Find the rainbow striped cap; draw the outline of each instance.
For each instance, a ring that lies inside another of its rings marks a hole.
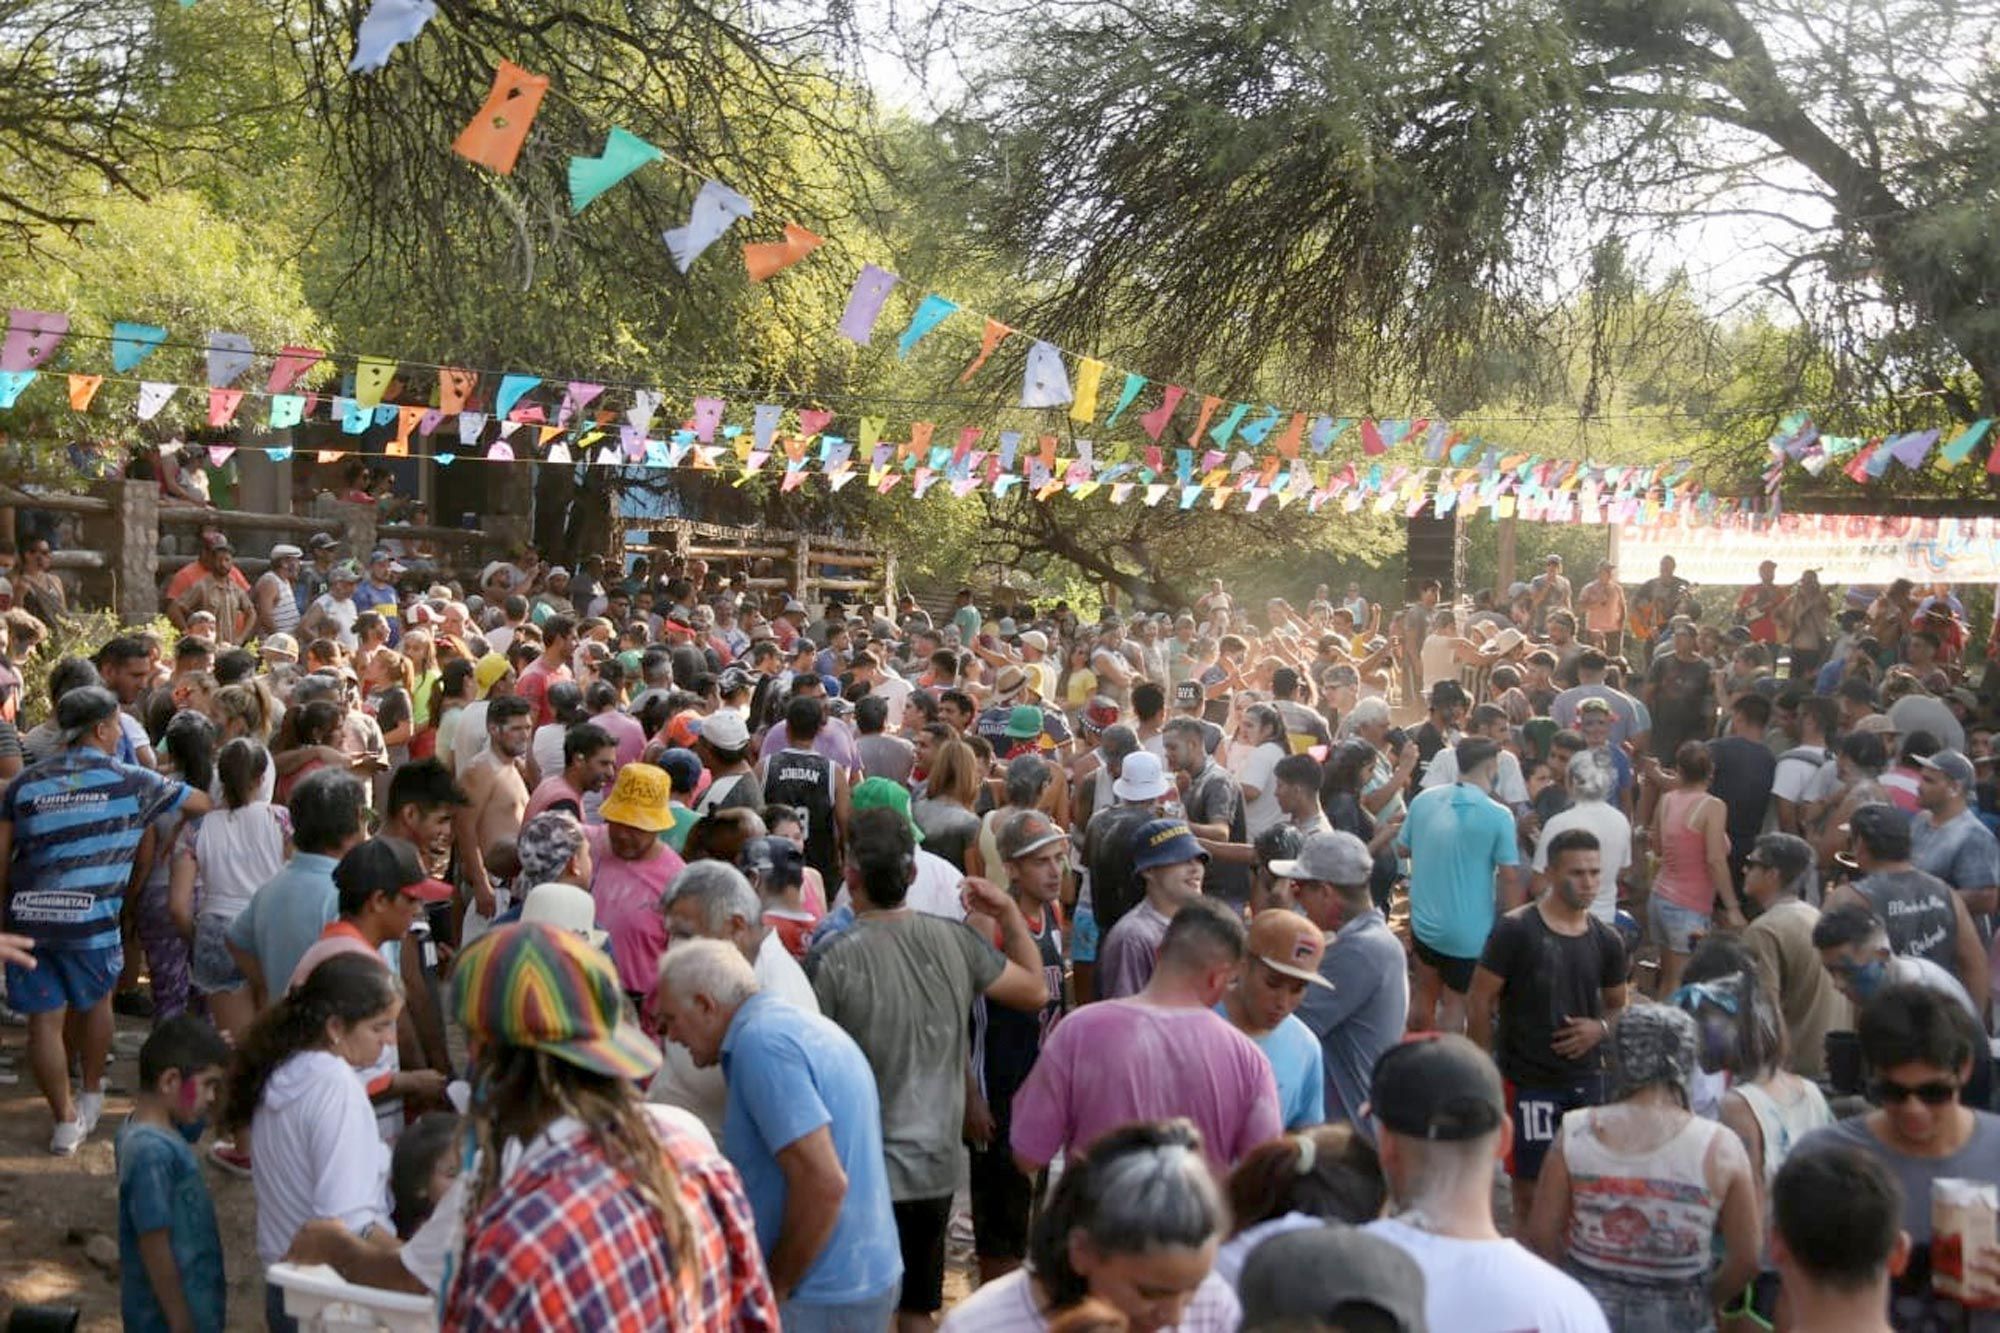
[[[453,972],[453,1013],[470,1038],[538,1050],[592,1072],[633,1081],[650,1077],[662,1064],[659,1050],[627,1014],[616,972],[606,956],[575,935],[540,924],[520,923],[491,930],[462,951]]]

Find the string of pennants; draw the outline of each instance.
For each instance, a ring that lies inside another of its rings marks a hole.
[[[1980,418],[1956,430],[1948,440],[1943,429],[1933,428],[1874,437],[1846,437],[1823,434],[1807,413],[1795,412],[1782,419],[1767,443],[1772,461],[1764,476],[1767,489],[1776,489],[1787,466],[1797,466],[1815,478],[1836,467],[1859,485],[1880,481],[1898,466],[1914,473],[1927,465],[1946,472],[1964,465],[1992,432],[1993,418]],[[2000,475],[2000,438],[1996,440],[1985,465],[1987,474]]]
[[[620,389],[631,401],[622,413],[603,407],[606,384],[519,374],[493,374],[439,366],[434,400],[421,405],[388,401],[402,364],[384,357],[357,356],[336,393],[304,388],[307,372],[345,358],[297,345],[259,354],[241,334],[210,333],[205,341],[206,385],[130,376],[168,338],[165,329],[123,322],[113,326],[110,375],[41,370],[69,334],[67,315],[15,308],[0,350],[0,409],[11,408],[38,379],[62,384],[73,412],[104,411],[106,385],[131,386],[138,419],[153,420],[177,398],[206,396],[209,427],[284,430],[323,421],[356,438],[377,431],[384,456],[409,457],[418,438],[438,466],[465,460],[708,470],[732,476],[738,486],[768,474],[788,493],[815,476],[837,491],[861,478],[882,495],[906,484],[914,495],[1023,492],[1041,501],[1102,495],[1111,502],[1223,509],[1239,495],[1246,511],[1304,501],[1310,513],[1336,501],[1343,511],[1415,516],[1425,511],[1549,522],[1648,523],[1680,513],[1717,518],[1755,511],[1758,502],[1702,491],[1688,464],[1609,467],[1541,457],[1455,436],[1443,422],[1346,421],[1306,458],[1146,445],[1136,458],[1099,452],[1091,439],[914,420],[893,440],[884,415],[860,415],[836,432],[836,412],[753,401],[746,424],[725,398],[696,394],[679,397],[690,413],[677,427],[660,421],[669,396],[654,388]],[[1421,443],[1421,461],[1375,460],[1366,442]],[[1365,444],[1360,458],[1324,456],[1350,433]],[[263,389],[243,385],[261,355],[272,361]],[[311,451],[323,463],[363,450],[322,447]],[[210,460],[220,466],[238,445],[208,445]],[[258,445],[276,461],[293,456],[290,445]]]

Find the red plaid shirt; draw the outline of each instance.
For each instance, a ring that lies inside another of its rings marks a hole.
[[[684,1333],[780,1333],[780,1317],[757,1240],[754,1217],[735,1169],[723,1157],[681,1129],[654,1119],[664,1151],[679,1177],[691,1248],[676,1279],[659,1216],[586,1134],[550,1145],[519,1165],[471,1224],[464,1262],[446,1297],[442,1327],[455,1330],[565,1330],[666,1329]]]

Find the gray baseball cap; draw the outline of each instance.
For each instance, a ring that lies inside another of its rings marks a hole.
[[[1924,767],[1937,771],[1963,790],[1968,790],[1975,784],[1975,774],[1973,764],[1963,753],[1953,749],[1944,749],[1930,756],[1917,758],[1915,762]]]
[[[1391,1319],[1399,1333],[1427,1333],[1425,1276],[1415,1260],[1393,1243],[1353,1226],[1329,1224],[1282,1233],[1255,1246],[1244,1265],[1238,1287],[1245,1333],[1263,1329],[1324,1327],[1335,1324],[1341,1311],[1354,1306],[1371,1307]]]
[[[1337,830],[1316,833],[1308,837],[1295,860],[1275,860],[1270,863],[1271,874],[1282,877],[1346,886],[1356,886],[1367,883],[1373,871],[1373,859],[1365,844],[1353,834]]]

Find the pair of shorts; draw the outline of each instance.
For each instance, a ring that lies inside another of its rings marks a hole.
[[[1710,933],[1712,919],[1710,913],[1702,913],[1667,902],[1656,893],[1649,899],[1648,910],[1651,936],[1660,947],[1672,953],[1684,955],[1692,953],[1698,938]]]
[[[247,984],[247,979],[241,972],[227,946],[226,938],[230,922],[218,916],[205,915],[197,917],[190,971],[192,983],[198,994],[210,995],[232,992]]]
[[[32,970],[9,963],[5,969],[8,1005],[21,1014],[32,1015],[67,1009],[90,1011],[109,998],[123,970],[124,958],[122,944],[105,948],[66,950],[38,946],[33,950],[37,966]]]
[[[953,1199],[946,1195],[933,1198],[892,1202],[892,1207],[901,1250],[904,1272],[897,1310],[914,1314],[935,1314],[942,1309],[947,1236]]]
[[[1605,1084],[1601,1076],[1593,1076],[1565,1086],[1551,1087],[1521,1087],[1508,1080],[1504,1084],[1504,1093],[1514,1131],[1512,1145],[1505,1163],[1509,1177],[1519,1180],[1536,1180],[1564,1115],[1569,1110],[1602,1104],[1605,1099]]]
[[[969,1189],[976,1255],[982,1259],[1024,1260],[1036,1182],[1021,1171],[1013,1158],[1004,1128],[990,1147],[970,1149]]]
[[[1412,940],[1417,959],[1440,975],[1447,989],[1461,995],[1468,994],[1478,963],[1478,958],[1461,958],[1438,952],[1413,935]]]
[[[1070,922],[1071,963],[1076,964],[1094,964],[1097,958],[1100,934],[1093,909],[1089,904],[1077,904]]]

